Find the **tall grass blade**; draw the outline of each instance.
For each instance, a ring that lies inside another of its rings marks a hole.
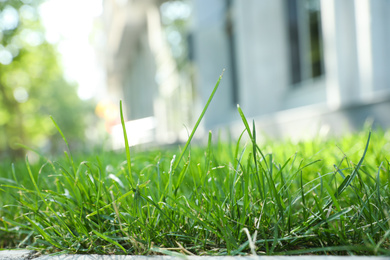
[[[369,132],[369,134],[365,148],[365,149],[362,156],[357,165],[352,173],[348,178],[348,175],[339,187],[337,191],[337,196],[340,196],[343,191],[348,187],[356,176],[364,160],[366,153],[368,149],[369,144],[371,135],[371,132]]]
[[[206,112],[208,107],[212,100],[219,86],[221,80],[223,76],[224,70],[223,71],[218,80],[211,94],[197,121],[186,143],[173,168],[173,172],[175,172],[176,169],[181,161],[183,156],[187,149],[198,127]]]
[[[58,132],[59,132],[63,139],[65,143],[69,153],[69,158],[71,164],[73,169],[74,174],[76,174],[76,169],[72,155],[70,151],[69,143],[68,142],[65,136],[56,122],[52,116],[50,116],[50,117]],[[68,154],[65,152],[67,156],[68,156]]]
[[[125,125],[124,117],[123,115],[122,100],[120,100],[120,111],[121,123],[123,131],[124,139],[125,143],[125,147],[127,160],[128,171],[128,175],[130,182],[131,187],[134,188],[135,186],[134,181],[132,176],[131,163],[131,158],[129,145],[128,138]]]
[[[238,103],[237,105],[237,109],[244,124],[246,130],[252,142],[253,138],[253,137],[247,120],[240,106],[239,105]]]
[[[366,144],[363,154],[361,158],[351,174],[346,176],[342,183],[339,186],[337,190],[333,195],[336,198],[338,198],[345,190],[351,183],[356,176],[364,160],[366,153],[368,149],[369,144],[371,135],[371,132],[369,132],[368,138]],[[324,209],[328,208],[334,201],[335,200],[329,200],[329,202],[322,208]]]

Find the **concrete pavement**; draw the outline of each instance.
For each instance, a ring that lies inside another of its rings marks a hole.
[[[28,259],[32,259],[32,258],[35,253],[35,251],[26,250],[22,249],[24,250],[4,250],[0,251],[0,260],[7,260]]]

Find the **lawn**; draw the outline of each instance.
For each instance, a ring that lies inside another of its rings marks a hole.
[[[0,171],[0,248],[24,247],[51,252],[114,254],[221,255],[274,254],[390,255],[390,186],[390,131],[376,130],[372,132],[367,130],[338,138],[332,137],[318,137],[308,141],[293,142],[288,140],[279,141],[261,138],[254,124],[249,124],[242,110],[238,107],[243,123],[243,132],[239,139],[231,140],[221,140],[210,132],[205,146],[191,144],[192,138],[217,88],[218,82],[209,100],[186,144],[175,148],[142,151],[129,147],[119,152],[97,152],[93,155],[72,155],[72,150],[67,150],[62,158],[50,160],[41,155],[39,161],[33,164],[28,161],[17,163],[3,162]]]

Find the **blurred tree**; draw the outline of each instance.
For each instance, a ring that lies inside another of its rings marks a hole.
[[[53,116],[69,140],[81,140],[84,136],[84,127],[83,112],[88,106],[78,98],[76,86],[69,83],[64,79],[62,69],[59,62],[55,47],[46,42],[38,11],[39,1],[33,0],[9,0],[0,2],[0,157],[10,156],[14,158],[23,156],[24,152],[16,143],[37,147],[45,147],[55,151],[56,144],[53,137],[57,132],[48,115]],[[59,142],[62,138],[56,138]]]
[[[172,55],[175,59],[179,70],[185,70],[189,63],[189,59],[192,54],[190,52],[193,50],[190,50],[188,44],[190,44],[188,41],[190,36],[189,31],[190,16],[192,11],[190,2],[187,0],[172,0],[170,1],[164,1],[160,7],[162,23],[164,27],[166,38],[168,42],[171,49]]]

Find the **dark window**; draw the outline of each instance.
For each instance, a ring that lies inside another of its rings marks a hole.
[[[232,10],[233,6],[232,0],[226,0],[226,16],[225,27],[228,40],[229,55],[230,61],[230,69],[229,74],[231,75],[232,87],[232,100],[231,100],[234,106],[238,104],[239,102],[238,79],[237,80],[236,55],[235,37],[234,26],[233,22],[234,23],[232,15]]]
[[[321,21],[321,17],[320,6],[319,1],[308,1],[313,3],[309,7],[309,13],[310,33],[311,55],[312,77],[316,77],[320,76],[324,73],[323,64],[323,55],[322,40]]]
[[[320,0],[286,0],[289,43],[290,61],[290,81],[293,85],[308,79],[318,77],[324,74],[321,23],[321,19]]]

